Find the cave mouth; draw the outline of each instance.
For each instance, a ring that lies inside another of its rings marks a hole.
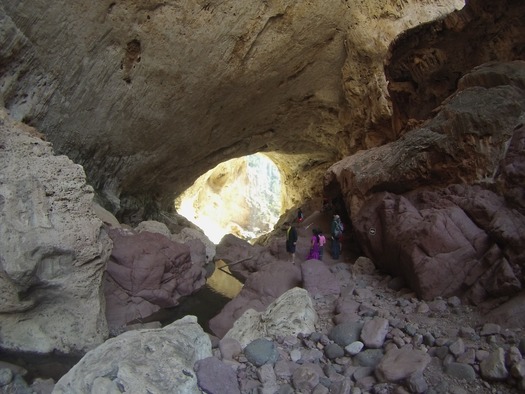
[[[282,212],[282,187],[280,171],[274,162],[261,152],[251,155],[233,159],[221,163],[198,178],[193,185],[180,195],[175,201],[175,207],[177,212],[202,229],[208,238],[217,245],[225,234],[232,234],[248,241],[253,240],[262,235],[272,231]]]

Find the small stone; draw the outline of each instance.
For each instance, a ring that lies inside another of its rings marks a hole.
[[[501,331],[501,326],[498,325],[493,323],[487,323],[483,325],[483,326],[480,333],[481,336],[488,336],[496,334],[499,334]]]
[[[5,386],[10,383],[13,379],[14,376],[12,371],[10,369],[6,368],[2,368],[1,370],[0,368],[0,387]]]
[[[459,336],[462,338],[470,340],[475,340],[477,337],[477,335],[475,331],[472,327],[461,327],[459,331]]]
[[[435,356],[442,360],[449,354],[449,350],[448,347],[444,346],[440,346],[442,347],[435,348]]]
[[[292,377],[292,382],[294,387],[297,391],[301,391],[310,392],[318,385],[320,380],[320,376],[318,372],[309,364],[303,365],[296,369]]]
[[[519,342],[519,343],[518,347],[522,355],[525,356],[525,338],[522,338]]]
[[[267,363],[273,364],[277,361],[278,357],[278,353],[277,348],[274,342],[264,338],[260,338],[253,341],[246,346],[244,350],[244,354],[248,360],[250,362],[256,366],[259,367]]]
[[[359,341],[356,341],[352,343],[345,347],[345,351],[350,355],[352,356],[356,355],[361,352],[362,348],[363,350],[364,345],[363,343]]]
[[[344,355],[344,349],[336,343],[333,343],[325,347],[324,352],[327,358],[331,360],[333,360],[339,357],[343,357]]]
[[[290,359],[294,362],[296,362],[301,359],[301,354],[300,350],[297,349],[293,349],[290,353]]]
[[[233,360],[237,356],[242,353],[242,346],[237,340],[233,338],[226,337],[221,339],[219,343],[218,347],[220,351],[222,359]]]
[[[476,356],[475,349],[471,348],[469,348],[462,354],[457,357],[457,361],[461,363],[470,364],[474,364],[476,360]]]
[[[512,365],[517,363],[521,361],[523,357],[522,356],[519,350],[516,346],[511,346],[513,347],[510,347],[507,354],[506,363],[508,365]]]
[[[435,340],[434,336],[430,333],[425,333],[423,336],[423,343],[427,346],[434,346],[435,342]]]
[[[408,377],[415,372],[423,372],[426,367],[431,360],[429,355],[420,351],[407,348],[401,348],[403,349],[389,351],[381,360],[377,366],[375,373],[381,381],[394,382],[401,380]]]
[[[383,346],[386,336],[388,332],[389,324],[388,320],[383,318],[374,318],[364,324],[360,334],[361,340],[367,348],[379,348]]]
[[[521,361],[515,364],[511,367],[511,372],[512,376],[516,378],[523,379],[525,378],[525,359],[522,359]]]
[[[491,380],[503,380],[508,377],[509,373],[505,365],[505,354],[503,348],[499,348],[492,353],[484,360],[480,364],[481,374],[484,379]]]
[[[490,353],[487,351],[482,349],[478,349],[476,352],[476,360],[481,362],[482,361],[489,357]]]
[[[460,338],[459,338],[449,346],[449,349],[452,354],[457,357],[458,356],[464,353],[465,349],[465,345],[462,339]]]
[[[428,313],[430,310],[429,305],[425,303],[421,303],[417,308],[417,313],[424,314]]]
[[[416,372],[411,375],[408,379],[407,384],[411,392],[414,393],[421,394],[427,392],[428,388],[428,384],[427,384],[423,375],[422,372]]]
[[[472,366],[470,365],[456,362],[452,362],[445,367],[445,374],[449,375],[459,379],[463,379],[469,381],[476,379],[476,374]]]

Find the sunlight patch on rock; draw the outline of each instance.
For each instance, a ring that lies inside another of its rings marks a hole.
[[[212,242],[219,243],[223,236],[230,233],[244,239],[252,239],[272,230],[281,213],[281,179],[278,169],[272,161],[262,154],[256,154],[226,161],[203,175],[175,201],[177,211],[202,229]]]

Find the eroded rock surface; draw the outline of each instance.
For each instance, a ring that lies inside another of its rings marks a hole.
[[[155,392],[200,393],[193,368],[197,361],[211,356],[211,341],[198,324],[195,316],[188,316],[162,329],[131,331],[109,340],[102,345],[86,354],[81,361],[57,382],[53,392],[66,394],[74,392],[82,393],[137,392]]]
[[[468,1],[462,10],[454,12],[442,19],[427,24],[423,24],[400,35],[390,46],[385,68],[386,77],[389,82],[388,88],[393,108],[393,132],[402,133],[415,122],[428,119],[433,111],[450,95],[457,89],[458,80],[476,66],[496,60],[503,62],[519,59],[523,60],[523,49],[525,26],[523,16],[525,12],[525,4],[519,1],[505,0],[497,3],[486,1]],[[511,76],[501,72],[498,77],[504,80]]]
[[[284,174],[287,200],[295,202],[303,200],[322,188],[317,181],[329,164],[358,149],[379,144],[390,139],[390,110],[383,64],[390,42],[403,30],[445,15],[464,5],[461,0],[335,2],[328,7],[323,0],[305,3],[288,0],[254,3],[227,1],[102,1],[86,6],[62,0],[50,4],[43,0],[24,2],[5,0],[1,6],[0,32],[5,43],[0,53],[4,72],[0,76],[0,99],[15,118],[29,122],[43,132],[59,153],[65,154],[85,168],[90,184],[105,197],[105,204],[122,219],[141,221],[133,214],[153,215],[155,202],[171,208],[173,198],[207,170],[228,159],[258,152],[268,152]]]
[[[41,140],[35,130],[25,125],[12,121],[4,111],[0,111],[0,256],[0,304],[1,320],[0,329],[0,346],[6,350],[42,353],[82,353],[102,343],[109,336],[104,314],[104,301],[101,289],[102,277],[111,247],[111,241],[102,226],[93,209],[93,189],[87,184],[83,168],[64,156],[55,156],[50,144]]]

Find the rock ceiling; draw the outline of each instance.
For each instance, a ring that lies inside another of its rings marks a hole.
[[[225,160],[257,152],[267,152],[283,173],[289,206],[320,191],[322,174],[332,163],[358,150],[376,146],[395,138],[391,128],[392,111],[384,70],[385,59],[390,55],[388,73],[397,81],[395,100],[415,101],[414,94],[407,99],[406,67],[395,67],[394,60],[406,66],[406,53],[388,54],[389,44],[403,31],[444,16],[464,6],[459,0],[388,0],[334,1],[328,8],[325,1],[272,0],[252,3],[231,0],[189,1],[185,0],[153,1],[149,0],[121,1],[105,0],[87,5],[63,0],[53,2],[6,0],[1,5],[0,33],[5,44],[0,50],[0,91],[2,102],[14,118],[29,123],[44,133],[56,151],[83,165],[90,182],[105,200],[105,205],[115,212],[160,203],[166,207],[202,173]],[[465,28],[468,16],[456,16],[455,32]],[[400,123],[415,115],[398,111]],[[417,75],[409,67],[410,75],[417,82]],[[471,6],[470,16],[480,11]],[[434,102],[422,108],[427,112]]]
[[[465,7],[462,1],[378,0],[336,1],[328,7],[324,1],[297,2],[290,0],[263,1],[254,5],[233,0],[215,1],[100,1],[88,6],[61,0],[56,2],[4,0],[1,7],[0,32],[4,44],[0,51],[0,99],[13,117],[38,128],[53,145],[56,151],[83,165],[90,182],[99,193],[105,206],[124,219],[142,206],[170,208],[174,197],[186,189],[199,175],[227,159],[265,151],[283,173],[287,208],[321,192],[323,172],[333,163],[360,150],[378,146],[398,138],[411,125],[427,118],[455,88],[459,78],[473,67],[486,61],[524,59],[524,5],[514,0],[498,2],[472,1]]]

